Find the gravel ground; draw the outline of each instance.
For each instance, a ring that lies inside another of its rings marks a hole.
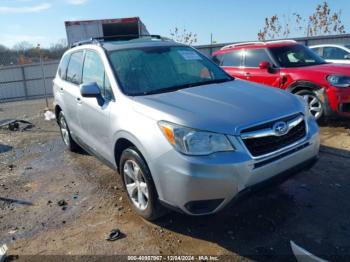
[[[345,121],[329,121],[321,126],[322,145],[319,162],[311,170],[302,172],[279,186],[265,190],[253,195],[232,207],[216,215],[204,217],[190,217],[172,212],[155,223],[149,223],[138,217],[130,208],[118,174],[101,163],[93,157],[85,153],[71,153],[66,151],[60,137],[55,121],[44,121],[43,112],[45,105],[44,99],[0,104],[0,119],[14,118],[27,120],[35,124],[34,128],[23,132],[0,129],[0,242],[8,245],[10,258],[22,261],[47,259],[62,255],[71,255],[80,260],[94,261],[99,257],[113,255],[202,255],[222,256],[222,260],[245,261],[295,261],[290,248],[289,241],[293,241],[317,256],[334,261],[350,261],[350,255],[350,170],[350,137],[347,129],[350,123]],[[113,228],[119,228],[124,234],[123,238],[114,242],[109,242],[104,239]],[[62,199],[68,204],[62,207],[57,203]],[[59,257],[61,262],[68,257]]]

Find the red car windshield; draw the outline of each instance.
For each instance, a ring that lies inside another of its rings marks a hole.
[[[322,58],[308,48],[302,45],[286,45],[288,46],[274,47],[269,48],[269,50],[281,67],[291,68],[292,67],[298,67],[318,65],[327,63]]]

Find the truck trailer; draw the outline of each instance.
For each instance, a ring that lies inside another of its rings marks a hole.
[[[88,40],[94,38],[102,38],[125,37],[133,37],[137,38],[142,35],[150,35],[146,27],[142,22],[139,17],[132,17],[130,18],[109,19],[97,20],[69,21],[65,21],[65,25],[67,36],[68,45],[71,46],[75,43]]]

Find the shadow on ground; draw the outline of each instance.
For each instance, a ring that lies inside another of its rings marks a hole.
[[[318,124],[322,127],[333,127],[337,128],[340,127],[348,129],[350,129],[350,120],[345,118],[327,118],[329,119],[324,119],[319,121]]]
[[[350,205],[348,200],[350,196],[348,173],[350,169],[350,156],[348,151],[322,147],[320,160],[313,169],[298,174],[279,186],[263,190],[228,209],[216,215],[204,217],[193,217],[172,213],[157,222],[158,225],[191,237],[216,243],[226,249],[244,257],[260,261],[295,261],[290,246],[290,240],[294,241],[299,245],[318,256],[335,261],[349,261],[350,255],[349,240],[350,234],[350,223],[348,217],[350,213]],[[328,155],[328,151],[333,153]]]

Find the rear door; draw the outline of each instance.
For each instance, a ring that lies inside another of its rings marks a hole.
[[[243,60],[243,65],[242,69],[244,78],[249,81],[255,82],[271,86],[278,87],[280,86],[280,72],[278,68],[274,64],[270,56],[265,48],[258,48],[256,49],[248,49],[244,50],[243,55],[244,53]],[[268,61],[272,68],[264,69],[260,69],[259,66],[262,61]]]
[[[81,82],[82,72],[83,57],[84,53],[83,51],[78,51],[71,54],[69,61],[65,78],[66,81],[59,87],[60,89],[61,96],[64,101],[64,106],[63,110],[69,128],[73,135],[79,135],[81,129],[79,125],[78,116],[78,111],[80,92],[79,86]]]
[[[83,141],[82,142],[86,144],[101,156],[108,158],[108,153],[110,150],[109,138],[110,132],[110,112],[112,104],[115,102],[109,79],[105,71],[105,67],[99,53],[93,50],[86,50],[85,55],[83,70],[82,83],[88,83],[95,82],[99,86],[101,93],[101,98],[91,98],[81,97],[81,103],[78,110],[79,120],[80,125],[82,128],[82,133],[81,137]]]

